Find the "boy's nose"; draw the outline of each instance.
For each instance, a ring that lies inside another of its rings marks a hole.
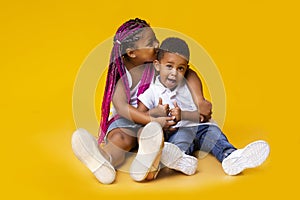
[[[171,71],[171,75],[176,76],[177,74],[177,70],[173,68]]]

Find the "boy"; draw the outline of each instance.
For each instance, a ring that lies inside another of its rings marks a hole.
[[[269,145],[264,141],[256,141],[248,145],[242,149],[236,149],[228,140],[215,123],[199,123],[199,114],[195,105],[188,87],[185,81],[184,76],[189,67],[189,60],[190,54],[188,46],[185,41],[178,38],[168,38],[162,42],[157,58],[154,62],[154,66],[159,73],[154,83],[144,93],[139,96],[139,103],[138,110],[145,112],[149,112],[150,115],[157,116],[172,116],[177,124],[173,127],[174,131],[171,135],[166,134],[166,141],[177,145],[184,154],[191,154],[195,151],[200,150],[209,152],[217,158],[221,163],[226,174],[230,175],[234,175],[238,174],[247,168],[257,167],[265,161],[269,154]],[[165,143],[161,159],[161,162],[169,167],[168,159],[165,155],[170,155],[170,153],[164,153],[164,151],[169,151],[168,143]]]

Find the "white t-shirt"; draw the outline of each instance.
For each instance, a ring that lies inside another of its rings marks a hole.
[[[179,107],[182,111],[197,111],[197,108],[193,100],[192,96],[188,87],[186,83],[184,82],[180,85],[179,85],[172,91],[164,86],[160,81],[160,76],[157,76],[155,83],[151,84],[149,88],[142,94],[137,98],[149,109],[149,110],[154,108],[158,105],[159,101],[159,98],[163,98],[162,99],[163,106],[165,104],[169,104],[170,109],[174,108],[174,101],[176,101]],[[184,127],[197,126],[201,124],[199,123],[198,123],[186,120],[181,120],[173,127]]]

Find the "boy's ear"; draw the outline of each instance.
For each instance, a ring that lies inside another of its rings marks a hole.
[[[154,60],[153,63],[156,70],[156,71],[160,71],[160,62],[158,60]]]
[[[135,58],[136,56],[134,52],[134,49],[132,48],[127,48],[126,50],[126,54],[131,58]]]

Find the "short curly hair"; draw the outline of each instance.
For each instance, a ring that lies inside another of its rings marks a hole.
[[[186,42],[183,40],[179,38],[174,37],[171,37],[167,38],[162,42],[158,51],[157,58],[159,60],[161,60],[163,57],[165,52],[168,52],[178,54],[182,56],[189,62],[190,56],[190,51],[188,46]]]

